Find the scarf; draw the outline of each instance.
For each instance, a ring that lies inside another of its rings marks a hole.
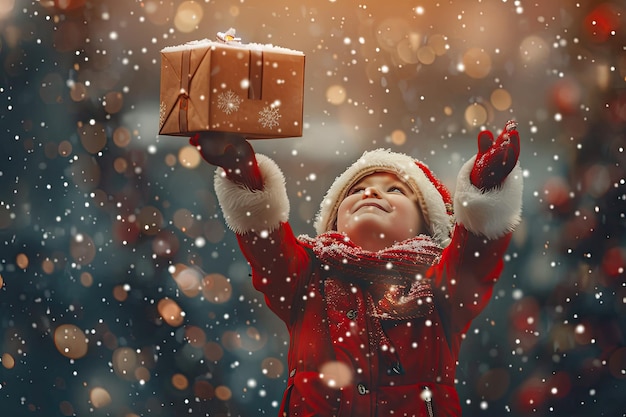
[[[407,320],[428,315],[433,311],[433,292],[430,281],[423,276],[430,266],[436,263],[443,249],[427,236],[420,236],[400,242],[382,250],[375,252],[365,250],[355,244],[345,235],[335,232],[326,232],[314,238],[304,235],[299,237],[300,241],[314,253],[322,264],[323,268],[339,279],[355,283],[364,291],[367,304],[367,313],[373,320],[375,327],[374,341],[395,374],[403,372],[394,348],[382,327],[381,320]]]
[[[327,270],[340,278],[354,280],[371,297],[374,304],[368,313],[372,316],[382,319],[404,320],[426,315],[432,310],[432,290],[430,282],[422,277],[427,269],[434,264],[441,253],[442,249],[428,237],[420,236],[401,242],[382,250],[375,252],[365,250],[356,245],[345,235],[335,232],[327,232],[316,237],[300,236],[299,240],[312,250]]]

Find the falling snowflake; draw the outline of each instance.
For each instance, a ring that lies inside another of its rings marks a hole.
[[[259,113],[259,123],[265,128],[269,128],[271,129],[279,125],[278,119],[282,116],[279,113],[279,109],[275,107],[264,107]]]
[[[166,104],[163,102],[160,103],[159,114],[159,126],[162,127],[165,121],[165,116],[167,108]]]
[[[232,90],[228,90],[227,92],[220,93],[218,97],[218,108],[227,114],[230,114],[239,110],[240,105],[243,100]]]

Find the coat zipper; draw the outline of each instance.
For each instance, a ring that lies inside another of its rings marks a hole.
[[[428,414],[428,417],[434,417],[433,407],[432,402],[432,394],[431,390],[427,387],[424,387],[420,396],[421,396],[422,400],[425,402]]]

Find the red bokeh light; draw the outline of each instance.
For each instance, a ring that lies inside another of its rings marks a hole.
[[[603,3],[592,10],[585,18],[583,23],[586,32],[592,41],[600,43],[605,42],[618,30],[620,23],[618,16],[619,12],[615,6],[607,3]]]
[[[58,9],[68,11],[66,10],[71,10],[79,8],[84,6],[85,4],[85,0],[54,0],[54,7]]]

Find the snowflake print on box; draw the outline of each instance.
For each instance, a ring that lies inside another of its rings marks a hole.
[[[240,105],[243,101],[233,90],[228,90],[227,92],[223,92],[219,94],[218,99],[218,108],[228,115],[239,110]]]
[[[269,106],[271,107],[264,107],[259,113],[259,123],[265,128],[271,129],[279,125],[278,120],[281,116],[277,107]]]

